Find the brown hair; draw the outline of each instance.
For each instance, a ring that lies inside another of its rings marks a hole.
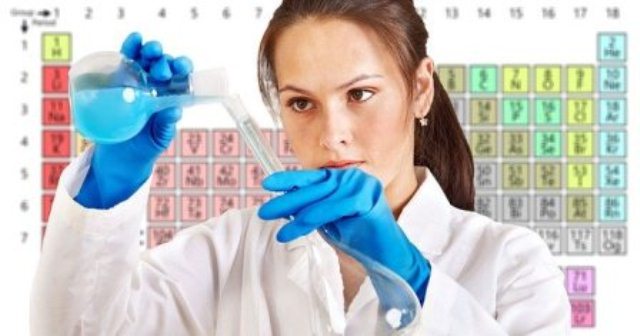
[[[402,73],[407,88],[415,87],[415,71],[423,58],[427,57],[426,46],[428,34],[421,17],[417,14],[412,0],[284,0],[274,13],[261,41],[258,58],[258,81],[263,100],[269,106],[273,119],[278,120],[275,109],[277,81],[273,62],[275,42],[284,29],[306,18],[334,18],[345,19],[362,25],[371,29],[378,35],[396,60]],[[434,99],[428,115],[429,122],[426,127],[422,127],[417,119],[414,123],[415,134],[414,165],[427,166],[441,185],[450,203],[459,208],[473,211],[475,192],[473,181],[474,169],[472,155],[449,98],[436,73],[434,71]],[[407,90],[411,97],[414,90]]]

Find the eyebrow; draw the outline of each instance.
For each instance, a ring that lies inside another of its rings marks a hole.
[[[382,78],[383,76],[376,74],[362,74],[343,84],[337,87],[337,90],[343,89],[353,84],[366,79],[375,78]],[[310,91],[291,85],[286,85],[278,90],[279,94],[284,91],[289,90],[295,91],[307,95],[311,95]]]

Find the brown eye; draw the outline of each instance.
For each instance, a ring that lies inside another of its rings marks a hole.
[[[355,89],[350,91],[349,90],[349,94],[350,98],[358,102],[364,102],[371,98],[372,97],[374,93],[372,91],[363,89]]]
[[[308,100],[304,99],[293,99],[289,101],[287,105],[295,111],[298,112],[303,112],[312,106],[312,105]]]

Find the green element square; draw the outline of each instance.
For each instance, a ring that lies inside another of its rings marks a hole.
[[[503,125],[508,126],[525,126],[529,124],[529,118],[530,112],[529,103],[528,99],[524,98],[505,98],[503,100],[502,109],[503,113],[502,121]]]
[[[535,146],[535,157],[540,158],[546,158],[550,157],[555,158],[559,158],[562,154],[562,143],[561,132],[557,131],[536,131],[534,136]]]
[[[470,68],[470,89],[471,93],[482,93],[493,94],[497,93],[498,80],[497,76],[498,74],[498,70],[496,65],[472,65]]]
[[[560,126],[562,122],[562,102],[560,98],[535,98],[535,121],[536,125],[547,126]]]

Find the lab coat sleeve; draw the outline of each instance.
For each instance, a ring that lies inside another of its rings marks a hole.
[[[568,335],[570,328],[570,305],[563,282],[563,274],[556,265],[546,245],[532,230],[519,228],[518,233],[504,243],[500,270],[498,274],[495,312],[489,312],[462,286],[435,265],[432,268],[432,273],[423,308],[419,329],[422,335]]]
[[[139,241],[140,224],[144,221],[150,184],[149,180],[128,199],[107,210],[86,209],[73,200],[86,174],[92,152],[88,150],[68,166],[62,174],[56,193],[31,294],[30,326],[32,335],[74,335],[79,334],[102,335],[200,335],[215,329],[219,279],[224,278],[237,249],[240,234],[239,225],[233,226],[199,225],[180,231],[172,241],[145,252],[140,252]],[[211,238],[213,233],[219,235],[217,247]]]

